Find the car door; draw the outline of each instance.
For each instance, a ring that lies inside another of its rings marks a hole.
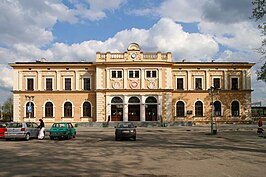
[[[70,123],[68,123],[68,128],[70,132],[70,134],[72,137],[75,133],[75,131],[73,125]]]
[[[32,130],[34,137],[38,137],[40,129],[38,125],[39,124],[37,124],[34,122],[32,122]]]

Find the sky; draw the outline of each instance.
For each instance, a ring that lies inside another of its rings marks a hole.
[[[35,61],[41,58],[45,58],[49,61],[95,61],[96,52],[124,52],[130,43],[134,42],[138,43],[144,52],[172,52],[172,61],[195,61],[204,62],[214,60],[218,62],[244,62],[257,63],[252,69],[252,102],[261,102],[266,106],[266,83],[256,80],[256,72],[265,62],[257,52],[257,48],[261,45],[262,36],[257,27],[257,23],[250,19],[252,8],[251,0],[136,0],[14,0],[0,0],[0,98],[1,105],[11,94],[13,84],[12,69],[8,64],[23,61]]]

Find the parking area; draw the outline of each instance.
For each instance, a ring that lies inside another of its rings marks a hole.
[[[178,127],[167,127],[137,128],[137,140],[133,141],[125,140],[115,141],[114,128],[110,127],[104,128],[91,127],[77,128],[77,138],[69,140],[50,140],[47,136],[45,140],[15,141],[10,141],[0,140],[0,156],[1,176],[106,176],[193,176],[197,177],[202,176],[230,177],[237,176],[245,177],[252,176],[265,176],[266,170],[264,167],[266,163],[266,138],[260,137],[256,134],[256,126],[243,127],[239,126],[234,126],[220,127],[217,135],[209,135],[209,127],[205,126],[199,127],[191,127],[182,126]]]

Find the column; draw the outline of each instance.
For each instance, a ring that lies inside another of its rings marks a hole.
[[[246,75],[246,89],[250,90],[251,88],[251,70],[249,70],[251,69],[247,70]]]
[[[206,85],[205,90],[209,90],[207,89],[210,88],[209,79],[210,81],[210,74],[209,70],[204,71],[206,72],[206,76],[205,77],[206,81]],[[211,80],[211,82],[211,87],[213,84]]]
[[[141,89],[144,89],[145,87],[145,70],[143,69],[141,69]]]
[[[106,89],[110,89],[110,69],[106,69],[106,87],[105,85]]]
[[[22,81],[23,83],[22,78],[23,80],[22,76],[22,72],[20,70],[18,73],[18,90],[22,90]]]
[[[126,89],[127,87],[127,77],[128,79],[127,75],[128,77],[127,69],[123,69],[123,77],[124,75],[123,79],[123,83],[124,87],[122,88]]]
[[[56,90],[60,90],[60,71],[56,71],[56,81],[57,85]]]
[[[242,84],[243,82],[242,90],[246,90],[247,89],[246,86],[246,70],[243,70],[242,73]]]
[[[189,69],[187,72],[187,78],[188,88],[187,86],[188,90],[191,90],[191,72]]]
[[[158,101],[157,99],[158,105],[157,109],[158,107],[157,111],[158,119],[158,121],[163,122],[162,119],[163,112],[161,111],[163,111],[162,108],[162,95],[158,95]]]
[[[38,77],[37,82],[38,82],[37,86],[37,90],[41,90],[42,82],[42,75],[41,71],[37,71],[37,75]]]
[[[141,97],[140,112],[140,121],[144,122],[145,120],[145,100],[146,98],[143,94]]]
[[[127,122],[128,120],[128,96],[124,96],[123,103],[123,121]]]
[[[224,89],[227,90],[228,88],[228,74],[226,70],[224,72]]]
[[[162,89],[162,79],[163,81],[162,74],[162,68],[159,68],[158,81],[159,79],[158,83],[159,81],[159,85],[158,89]],[[172,77],[171,76],[171,78],[172,78]]]
[[[76,90],[79,90],[79,75],[78,71],[75,71],[76,82],[75,80],[76,84]]]

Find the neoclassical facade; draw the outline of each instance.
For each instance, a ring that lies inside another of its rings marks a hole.
[[[114,53],[108,52],[104,53],[96,52],[96,62],[48,62],[43,59],[33,62],[18,62],[10,64],[14,71],[14,84],[13,89],[14,111],[13,121],[36,121],[40,118],[49,123],[60,121],[67,121],[75,123],[80,122],[104,122],[108,120],[112,121],[169,122],[191,121],[192,122],[210,122],[212,116],[218,121],[224,122],[247,121],[251,116],[251,79],[250,70],[254,63],[238,62],[172,62],[171,53],[166,53],[156,52],[154,53],[142,52],[138,44],[132,43],[128,47],[126,52],[118,53]],[[213,88],[211,93],[209,88]]]

